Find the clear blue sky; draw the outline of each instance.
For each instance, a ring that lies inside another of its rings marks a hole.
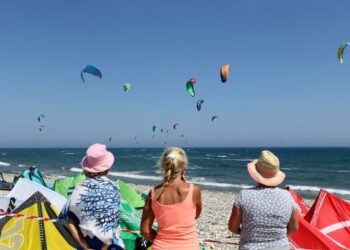
[[[165,140],[169,145],[190,146],[350,146],[350,51],[345,51],[344,64],[340,65],[337,60],[337,49],[340,44],[350,40],[350,1],[344,0],[284,0],[230,0],[166,1],[162,0],[142,1],[92,1],[88,0],[44,1],[0,1],[0,115],[0,147],[85,147],[94,142],[104,142],[111,146],[162,146]],[[103,81],[87,76],[87,81],[83,84],[80,78],[80,71],[84,64],[92,64],[100,68],[103,74]],[[219,69],[222,64],[231,64],[230,80],[225,85],[220,82]],[[185,90],[186,80],[193,76],[197,78],[195,98],[190,97]],[[170,131],[167,136],[157,133],[153,141],[151,132],[153,124]],[[45,130],[39,134],[36,117],[43,112],[46,116],[43,122]],[[202,109],[199,113],[194,106],[199,98],[206,99]],[[121,88],[125,82],[132,82],[132,88],[127,94]],[[178,130],[174,131],[170,128],[174,122],[179,122]],[[221,117],[213,123],[209,120],[213,114]],[[188,139],[187,145],[181,137],[181,133]],[[139,145],[135,145],[134,135],[138,137]],[[107,143],[110,136],[114,137],[112,143]]]

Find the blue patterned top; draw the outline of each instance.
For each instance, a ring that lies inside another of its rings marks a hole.
[[[239,249],[244,250],[250,250],[271,248],[287,246],[289,245],[287,234],[287,225],[291,217],[293,210],[297,209],[297,205],[288,191],[275,187],[272,188],[256,187],[255,188],[247,189],[241,191],[236,198],[234,202],[234,206],[240,208],[242,215],[241,228],[240,245]]]
[[[88,178],[76,186],[69,200],[61,213],[66,213],[67,216],[75,221],[79,226],[85,238],[89,237],[92,240],[95,236],[102,242],[108,245],[118,245],[116,246],[124,247],[123,243],[118,234],[120,201],[120,193],[118,187],[110,180],[106,177],[99,177],[97,178]]]

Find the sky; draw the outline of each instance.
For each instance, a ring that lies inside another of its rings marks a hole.
[[[173,145],[191,147],[330,146],[350,146],[350,51],[345,51],[343,66],[337,61],[337,50],[340,44],[350,41],[349,24],[350,0],[297,0],[293,1],[281,0],[198,0],[174,1],[154,0],[150,1],[102,0],[25,1],[5,0],[0,2],[0,116],[0,147],[86,147],[95,142],[105,143],[111,147],[160,147]],[[87,75],[85,84],[80,80],[80,71],[85,64],[93,64],[102,71],[103,80]],[[223,64],[230,64],[231,68],[228,82],[221,83],[219,70]],[[195,86],[196,96],[192,97],[186,92],[185,83],[191,76],[197,79]],[[198,98],[205,100],[200,113],[195,109]],[[132,85],[130,92],[124,93],[122,85],[129,81]],[[36,117],[42,113],[46,115],[39,124]],[[46,126],[41,133],[38,129],[40,124]],[[168,134],[160,133],[161,128],[169,130]],[[171,126],[177,122],[179,126],[174,131]],[[152,132],[152,125],[157,125],[156,133]],[[212,115],[220,117],[211,123]]]

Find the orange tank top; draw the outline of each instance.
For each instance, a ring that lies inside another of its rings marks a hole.
[[[195,222],[196,208],[193,202],[193,184],[190,184],[188,195],[182,202],[171,205],[160,204],[155,198],[155,190],[153,187],[151,192],[152,198],[152,209],[158,224],[158,229],[157,234],[152,246],[152,250],[173,250],[177,249],[186,250],[195,250],[199,249],[199,244],[197,237]]]

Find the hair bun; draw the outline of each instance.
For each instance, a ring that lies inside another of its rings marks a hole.
[[[168,154],[167,158],[170,160],[174,160],[176,158],[176,154],[174,152],[170,152],[172,153]]]

